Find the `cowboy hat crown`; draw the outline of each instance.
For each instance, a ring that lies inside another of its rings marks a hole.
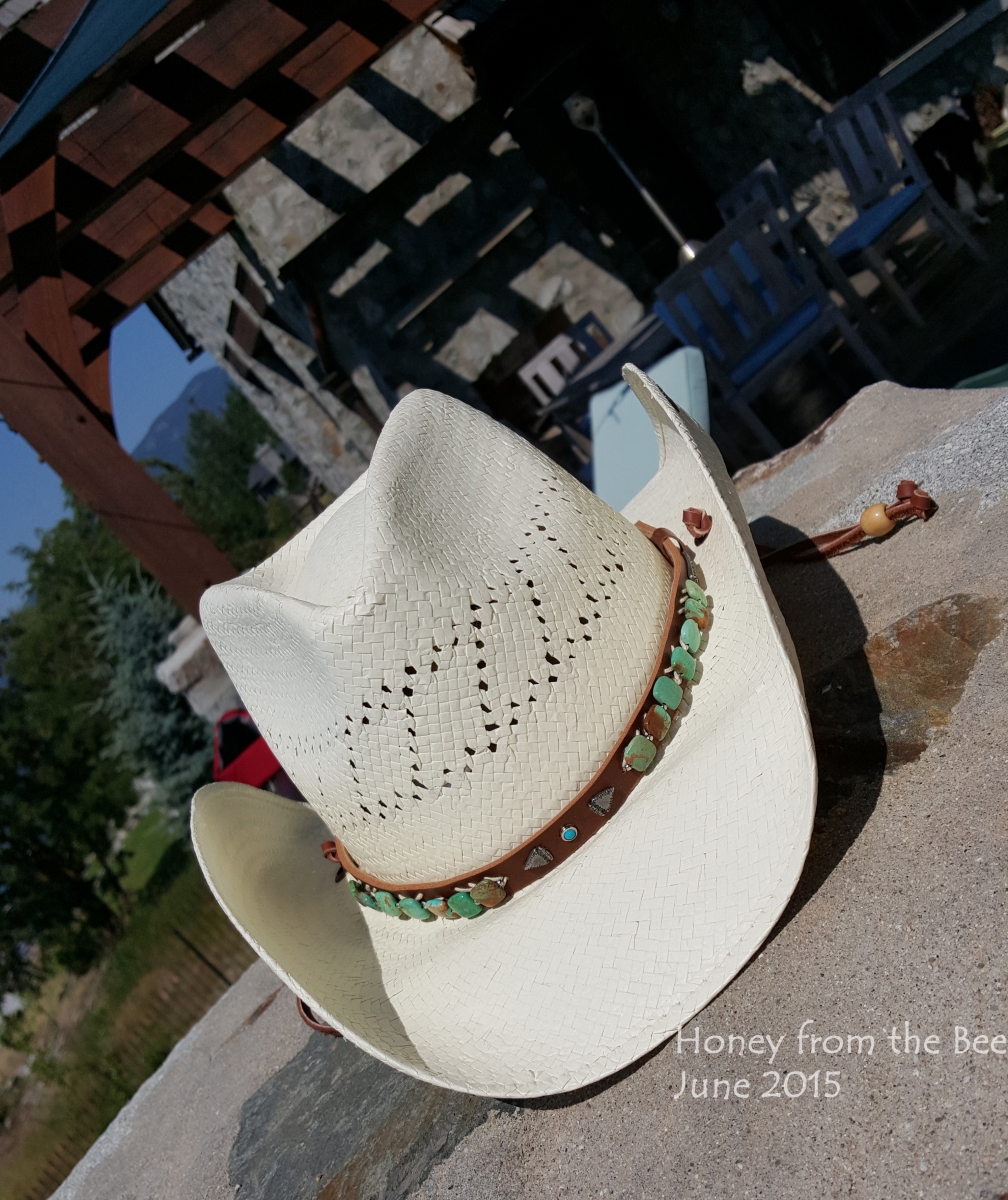
[[[206,592],[201,607],[203,622],[251,715],[298,788],[363,869],[383,878],[425,881],[474,871],[510,852],[552,819],[596,773],[647,689],[668,610],[670,571],[659,553],[637,529],[534,447],[481,413],[438,392],[416,391],[399,403],[383,431],[362,488],[343,506],[336,521],[321,517],[258,569]]]

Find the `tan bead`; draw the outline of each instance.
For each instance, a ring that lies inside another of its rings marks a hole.
[[[859,524],[863,532],[870,537],[881,537],[892,531],[896,523],[886,513],[886,506],[882,504],[876,504],[865,509],[861,516]]]
[[[644,717],[642,725],[643,731],[656,742],[660,742],[664,740],[670,731],[671,719],[666,709],[659,705],[653,705]]]
[[[485,878],[474,885],[469,892],[470,897],[478,904],[484,907],[496,907],[505,901],[507,897],[505,889],[493,879]]]

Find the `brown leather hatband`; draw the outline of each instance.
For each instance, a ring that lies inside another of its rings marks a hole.
[[[667,529],[655,528],[638,521],[636,526],[658,547],[672,567],[670,599],[661,647],[645,693],[615,745],[594,777],[545,827],[506,856],[490,864],[446,880],[417,883],[396,883],[378,879],[362,869],[338,840],[322,843],[323,852],[330,861],[339,862],[351,877],[368,886],[398,896],[410,896],[425,900],[445,898],[482,880],[495,879],[509,896],[545,875],[571,856],[618,811],[642,777],[636,770],[623,770],[623,750],[641,728],[645,714],[654,703],[652,689],[668,663],[672,649],[678,644],[684,615],[678,611],[678,600],[689,571],[680,541]],[[567,840],[561,835],[566,827],[576,830],[573,840]]]

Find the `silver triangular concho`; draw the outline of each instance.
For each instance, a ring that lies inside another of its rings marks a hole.
[[[595,795],[588,803],[589,809],[599,815],[607,815],[612,804],[614,793],[614,788],[610,787]]]
[[[536,846],[528,855],[524,863],[524,870],[531,870],[543,867],[553,860],[553,855],[545,848],[541,846]]]

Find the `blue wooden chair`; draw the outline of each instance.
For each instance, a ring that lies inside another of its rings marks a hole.
[[[704,353],[709,377],[725,401],[757,437],[767,454],[781,450],[780,442],[751,409],[751,404],[788,365],[815,349],[827,334],[839,332],[872,376],[878,380],[887,376],[884,367],[832,298],[808,259],[799,252],[770,200],[751,203],[692,260],[658,286],[655,311],[683,344],[694,345]]]
[[[768,199],[776,210],[779,218],[791,235],[797,246],[814,260],[819,274],[828,288],[833,288],[842,296],[848,311],[857,321],[861,329],[884,354],[895,353],[895,346],[878,319],[852,285],[847,274],[807,220],[817,204],[801,210],[796,209],[787,186],[772,159],[767,158],[757,165],[747,176],[719,198],[716,205],[726,226],[752,204]]]
[[[914,247],[900,246],[900,239],[923,217],[952,254],[964,246],[978,261],[986,261],[986,252],[937,193],[916,154],[886,93],[854,95],[823,117],[819,124],[829,155],[839,170],[860,216],[829,245],[832,254],[849,274],[868,268],[912,322],[923,328],[926,323],[911,299],[940,265],[940,256],[931,248],[915,263]],[[888,266],[887,259],[913,278],[902,286]]]

